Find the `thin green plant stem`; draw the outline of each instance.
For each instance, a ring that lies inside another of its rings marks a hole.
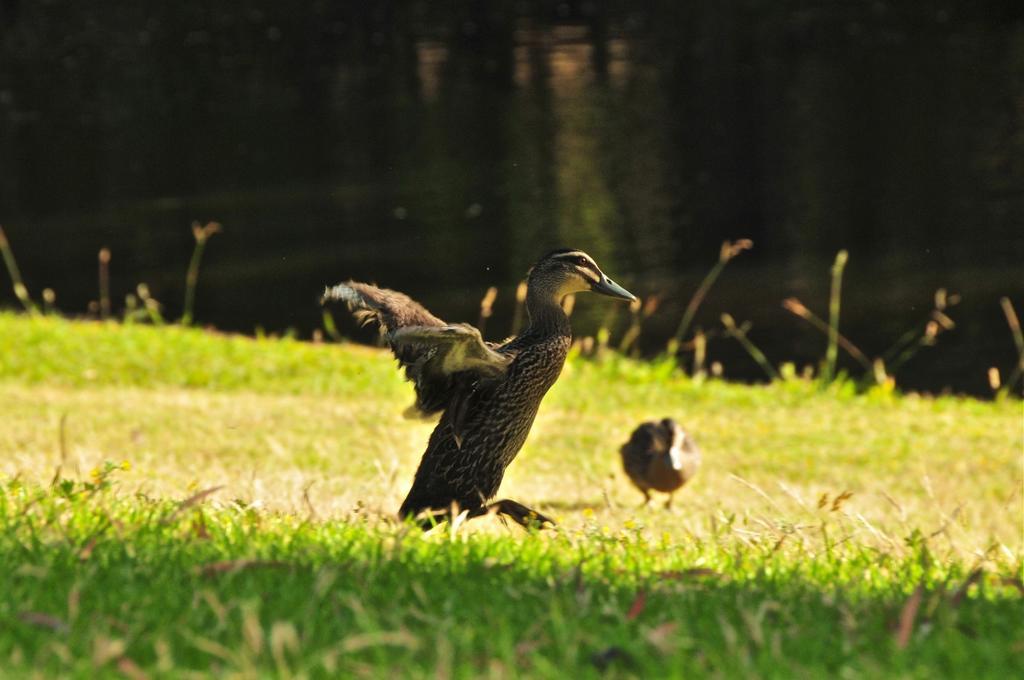
[[[728,262],[720,260],[713,267],[704,278],[687,305],[679,325],[673,337],[673,342],[677,345],[681,343],[686,335],[697,311],[708,293]]]
[[[24,283],[8,240],[2,226],[0,226],[0,250],[13,285],[13,290],[15,295],[29,314],[34,314],[38,313],[36,306],[33,302]]]
[[[944,311],[951,304],[956,304],[958,296],[947,296],[944,289],[940,289],[936,293],[934,306],[924,324],[923,332],[919,326],[909,329],[889,348],[883,353],[881,360],[887,367],[887,371],[890,376],[895,376],[897,370],[910,360],[922,347],[934,345],[938,337],[942,332],[951,330],[955,327],[955,323]]]
[[[753,243],[748,239],[741,239],[734,242],[724,242],[721,247],[719,259],[702,281],[688,303],[676,332],[669,344],[669,353],[674,354],[682,343],[689,329],[695,315],[701,304],[729,261],[745,250],[751,249]]]
[[[909,329],[905,332],[883,353],[881,358],[887,363],[900,354],[908,347],[914,344],[919,336],[919,327],[915,327]]]
[[[1001,395],[1007,394],[1012,390],[1015,383],[1024,373],[1024,333],[1022,329],[1020,321],[1009,298],[1003,296],[1000,300],[1001,306],[1005,315],[1018,352],[1018,360],[1016,365],[1005,382],[999,393]]]
[[[737,326],[732,316],[728,314],[722,314],[721,320],[726,329],[727,335],[736,339],[768,376],[771,380],[780,380],[781,376],[768,360],[762,351],[748,338],[746,325],[743,327]]]
[[[789,298],[783,301],[783,306],[786,310],[803,319],[825,335],[829,335],[830,327],[826,322],[812,312],[796,298]],[[874,366],[871,360],[855,345],[846,337],[839,333],[837,337],[838,344],[854,359],[868,371],[874,371]]]
[[[825,369],[822,379],[824,384],[830,384],[835,376],[838,353],[839,322],[841,295],[842,275],[848,259],[848,251],[840,250],[837,254],[831,272],[831,288],[830,292],[828,342],[826,353]]]
[[[221,225],[216,222],[210,222],[201,227],[198,223],[193,223],[192,228],[195,241],[195,245],[186,276],[185,299],[181,324],[187,326],[192,324],[194,317],[194,309],[199,271],[200,265],[206,244],[210,237],[221,230]]]
[[[923,347],[927,344],[924,340],[924,335],[920,340],[907,346],[892,362],[887,365],[887,370],[889,374],[894,376],[898,370],[912,358]]]

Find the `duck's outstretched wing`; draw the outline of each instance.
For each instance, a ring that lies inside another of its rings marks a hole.
[[[357,319],[365,323],[377,322],[408,379],[414,383],[417,397],[415,410],[423,414],[433,414],[444,410],[455,402],[462,403],[478,384],[487,382],[504,373],[512,357],[496,352],[482,340],[478,330],[466,324],[446,324],[404,294],[361,283],[349,282],[327,289],[322,301],[340,300],[346,303]]]
[[[444,326],[445,322],[432,314],[421,305],[402,293],[392,290],[379,288],[370,284],[350,281],[326,288],[321,300],[321,304],[336,301],[344,302],[359,322],[365,324],[376,322],[383,334],[388,335],[404,327],[411,326]]]
[[[511,356],[494,351],[482,338],[478,329],[468,324],[452,324],[440,326],[412,326],[399,329],[390,336],[392,347],[397,351],[408,351],[420,357],[424,367],[433,372],[449,375],[466,371],[479,374],[479,377],[492,378],[503,374],[511,361]]]

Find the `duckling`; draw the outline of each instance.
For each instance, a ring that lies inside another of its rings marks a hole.
[[[636,300],[632,294],[606,276],[590,256],[578,249],[560,249],[543,256],[528,273],[526,303],[529,322],[523,333],[500,344],[484,342],[478,330],[468,324],[448,324],[402,293],[352,281],[326,289],[322,302],[343,301],[358,320],[377,324],[406,376],[414,385],[416,395],[415,410],[425,415],[440,413],[440,420],[431,435],[409,491],[398,512],[399,519],[417,518],[425,530],[441,519],[452,519],[452,510],[467,511],[467,518],[498,512],[525,526],[555,522],[526,506],[510,499],[489,502],[497,493],[505,471],[523,446],[545,394],[559,377],[571,343],[571,325],[560,303],[568,295],[588,290],[622,300]]]
[[[628,442],[619,448],[625,472],[633,483],[645,496],[645,506],[650,500],[650,489],[670,494],[664,506],[670,508],[674,492],[687,483],[696,473],[701,461],[700,452],[694,440],[671,418],[665,418],[660,421],[651,421],[643,423],[633,431]]]

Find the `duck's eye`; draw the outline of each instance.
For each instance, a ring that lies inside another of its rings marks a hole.
[[[581,256],[576,258],[576,263],[577,265],[585,267],[589,265],[589,263],[587,259]]]

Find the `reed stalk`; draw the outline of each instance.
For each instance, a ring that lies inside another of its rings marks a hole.
[[[221,225],[216,222],[209,222],[202,226],[195,221],[192,225],[192,230],[195,241],[195,245],[186,276],[186,286],[183,313],[180,324],[187,326],[192,324],[194,317],[194,308],[200,263],[208,240],[222,229]]]
[[[630,325],[620,342],[619,351],[624,354],[636,346],[642,334],[643,323],[654,314],[660,303],[660,296],[652,295],[642,300],[638,298],[630,303],[631,319]]]
[[[36,306],[33,302],[24,283],[8,240],[2,226],[0,226],[0,251],[12,282],[14,292],[19,301],[28,313],[32,315],[39,313]]]
[[[56,299],[56,294],[54,290],[50,288],[44,288],[42,292],[43,308],[43,314],[52,315],[58,313],[55,305]]]
[[[830,332],[830,325],[812,312],[797,298],[787,298],[781,305],[788,311],[811,324],[815,328],[827,336]],[[838,332],[837,337],[838,344],[854,359],[868,371],[874,371],[873,362],[855,345],[847,338]]]
[[[110,317],[111,312],[110,289],[109,267],[111,259],[111,251],[107,248],[101,248],[98,254],[98,273],[99,295],[99,310],[101,319],[106,320]]]
[[[631,315],[630,325],[620,341],[618,349],[620,353],[626,354],[636,341],[640,334],[642,320],[641,315],[643,304],[642,299],[638,298],[630,303],[629,308]]]
[[[1006,318],[1018,352],[1018,359],[1016,365],[1009,375],[999,391],[1000,396],[1007,394],[1012,390],[1015,383],[1024,373],[1024,333],[1019,319],[1011,302],[1008,297],[1001,297],[1000,303]]]
[[[487,290],[480,303],[480,310],[478,324],[477,326],[482,338],[484,335],[486,326],[488,319],[493,315],[493,306],[498,290],[495,286],[490,286]]]
[[[831,288],[830,292],[828,341],[824,371],[822,377],[823,384],[830,384],[835,377],[838,354],[839,323],[842,277],[843,271],[848,260],[848,251],[840,250],[837,254],[831,270]]]
[[[959,300],[959,295],[947,295],[946,290],[941,288],[936,291],[934,298],[934,306],[925,322],[923,333],[917,326],[906,331],[880,358],[888,365],[888,371],[890,375],[895,375],[896,371],[905,364],[923,347],[935,345],[938,337],[941,333],[955,328],[955,322],[944,312],[948,307],[957,304]]]
[[[683,316],[672,339],[668,343],[668,352],[673,355],[677,352],[687,333],[697,311],[710,290],[728,263],[742,252],[753,248],[753,242],[748,239],[740,239],[734,242],[724,241],[720,249],[719,259],[702,281],[688,303]]]
[[[741,326],[738,326],[732,316],[728,314],[722,314],[721,320],[728,336],[736,339],[747,352],[764,371],[771,380],[780,380],[781,377],[777,370],[773,367],[764,354],[747,336],[750,326],[749,321]]]
[[[693,375],[696,378],[703,378],[706,373],[705,366],[707,342],[707,336],[698,328],[693,341],[694,346]]]

